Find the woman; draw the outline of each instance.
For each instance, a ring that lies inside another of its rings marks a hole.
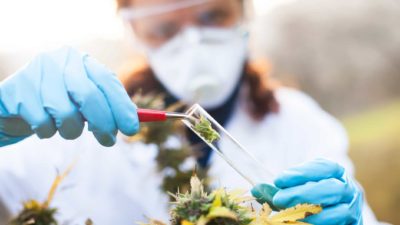
[[[315,224],[371,224],[378,224],[367,205],[363,205],[362,193],[351,177],[352,165],[346,153],[347,143],[345,133],[338,122],[322,110],[312,99],[297,91],[280,87],[273,87],[268,80],[247,61],[247,36],[240,28],[243,18],[243,2],[238,0],[119,0],[118,4],[122,14],[129,23],[148,56],[150,66],[122,80],[129,94],[141,89],[145,92],[168,92],[170,101],[179,100],[188,104],[199,102],[277,176],[275,184],[279,191],[265,184],[257,185],[251,192],[260,201],[267,201],[279,208],[285,208],[304,202],[322,204],[325,209],[321,214],[309,218],[309,222]],[[0,194],[3,204],[13,213],[17,212],[21,201],[31,198],[43,198],[54,175],[52,168],[64,168],[79,155],[79,160],[68,180],[73,187],[59,193],[53,204],[62,210],[60,216],[63,220],[74,219],[80,223],[89,216],[98,224],[130,224],[136,220],[143,220],[143,215],[164,219],[167,199],[158,189],[161,177],[155,172],[154,149],[150,146],[124,142],[118,131],[130,136],[138,131],[138,122],[136,110],[122,86],[109,71],[93,59],[68,47],[40,56],[1,84],[1,129],[2,145],[10,145],[0,152]],[[220,185],[228,187],[249,187],[226,164],[210,153],[199,161],[204,165],[210,165],[213,176]],[[97,151],[101,148],[87,132],[82,132],[85,121],[99,143],[105,146],[114,146],[112,151]],[[58,131],[62,138],[54,137],[46,142],[30,137],[34,132],[40,138],[51,138]],[[222,150],[230,146],[221,138],[220,145]],[[320,157],[328,158],[344,166],[325,160],[313,160]],[[78,139],[66,143],[63,139]]]

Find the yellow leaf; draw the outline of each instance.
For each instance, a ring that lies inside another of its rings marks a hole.
[[[222,205],[222,201],[221,194],[218,192],[216,192],[215,195],[215,197],[212,203],[212,207],[221,207]]]
[[[166,224],[162,222],[157,220],[149,219],[149,222],[147,223],[138,222],[137,224],[140,225],[166,225]]]
[[[274,222],[268,221],[267,223],[261,224],[259,225],[289,225],[287,224],[292,225],[313,225],[311,224],[298,221],[292,222],[294,221],[280,222]]]
[[[255,216],[255,219],[249,224],[252,225],[270,225],[269,221],[269,217],[272,211],[269,205],[267,204],[263,204],[262,207],[261,211],[260,211],[258,216]]]
[[[46,201],[42,204],[43,206],[43,208],[47,208],[50,204],[55,194],[58,187],[61,183],[68,175],[72,170],[75,165],[78,161],[78,159],[77,159],[70,165],[69,165],[67,169],[61,174],[57,175],[54,181],[53,182],[47,197]]]
[[[220,218],[228,218],[233,220],[237,220],[237,217],[235,213],[227,208],[223,207],[211,207],[210,211],[207,216],[208,219],[211,219],[219,217]]]
[[[151,223],[151,225],[166,225],[166,224],[160,221],[156,220],[152,220]]]
[[[259,217],[257,218],[252,221],[251,222],[249,225],[272,225],[269,223],[269,219],[267,218],[263,218]]]
[[[204,191],[203,188],[203,186],[200,180],[197,176],[192,176],[191,181],[190,179],[191,188],[191,192],[192,196],[196,196],[198,197],[202,195]]]
[[[23,203],[24,204],[24,208],[26,209],[33,210],[37,210],[42,208],[42,205],[38,202],[35,200],[31,200]]]
[[[263,204],[262,207],[260,214],[260,217],[270,218],[269,217],[272,212],[272,210],[268,204]]]
[[[201,216],[197,222],[196,225],[207,225],[207,224],[210,220],[210,219],[203,216]]]
[[[268,204],[264,204],[262,209],[257,218],[250,223],[250,225],[289,225],[287,224],[294,225],[312,225],[307,223],[298,221],[303,219],[311,215],[316,214],[322,211],[322,209],[320,206],[314,205],[305,204],[296,206],[279,212],[271,217],[272,210]]]
[[[193,223],[186,220],[183,220],[181,223],[181,225],[196,225],[194,224]]]
[[[283,210],[279,212],[270,218],[270,221],[274,224],[284,223],[285,224],[291,224],[287,222],[297,222],[292,224],[307,224],[305,223],[300,223],[295,221],[301,220],[307,217],[318,213],[322,211],[322,207],[317,205],[303,204],[301,204],[294,207]]]
[[[254,198],[250,196],[246,196],[247,191],[245,190],[240,189],[236,189],[228,192],[229,199],[233,201],[238,204],[249,201],[254,200]]]
[[[246,190],[240,189],[233,189],[235,190],[231,190],[230,189],[229,194],[232,198],[238,197],[241,197],[245,195],[247,192]]]

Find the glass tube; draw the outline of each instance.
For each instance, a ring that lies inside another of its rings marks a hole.
[[[258,160],[248,151],[233,137],[213,118],[199,105],[195,104],[186,112],[187,118],[183,120],[184,124],[188,127],[206,143],[208,144],[211,149],[221,157],[240,175],[245,179],[253,186],[257,184],[262,183],[273,184],[273,174],[264,167],[262,163]],[[213,142],[209,142],[198,132],[194,129],[195,125],[202,117],[210,121],[212,128],[226,141],[232,142],[228,145],[231,146],[229,149],[219,149],[217,144],[218,140],[214,140]]]

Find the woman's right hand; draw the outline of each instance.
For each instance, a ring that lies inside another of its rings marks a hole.
[[[61,136],[66,139],[74,139],[80,136],[83,131],[85,120],[88,124],[88,128],[94,135],[100,144],[107,146],[111,146],[115,144],[117,131],[120,131],[127,135],[134,135],[139,130],[139,122],[136,107],[127,94],[124,88],[115,75],[105,67],[92,58],[69,47],[64,48],[51,52],[42,54],[33,59],[30,63],[0,83],[0,146],[8,145],[19,141],[35,133],[40,138],[50,138],[58,131]]]

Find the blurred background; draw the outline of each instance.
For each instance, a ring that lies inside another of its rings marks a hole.
[[[400,114],[400,3],[396,0],[253,0],[254,8],[252,13],[253,23],[249,27],[252,36],[253,56],[266,58],[271,64],[271,75],[286,85],[297,87],[311,95],[327,110],[343,122],[350,136],[350,154],[356,166],[356,176],[365,188],[368,201],[380,220],[400,225]],[[11,74],[39,52],[56,48],[67,44],[88,52],[114,70],[119,71],[123,65],[135,56],[135,50],[123,24],[116,13],[116,6],[113,0],[24,0],[14,1],[0,0],[0,79],[4,78]]]

